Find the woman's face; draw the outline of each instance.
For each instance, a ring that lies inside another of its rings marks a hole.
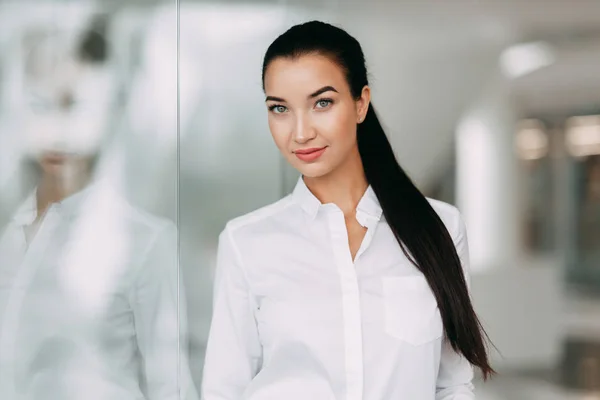
[[[59,46],[63,43],[57,39],[48,38],[33,47],[26,61],[21,108],[22,133],[27,156],[38,161],[44,171],[51,174],[59,173],[67,166],[74,163],[78,165],[96,156],[100,149],[106,133],[114,96],[115,78],[111,70],[103,65],[98,66],[80,61]]]
[[[354,157],[359,157],[357,143],[357,124],[364,120],[370,99],[369,87],[365,87],[360,98],[356,100],[352,95],[343,70],[327,57],[315,54],[302,56],[297,58],[277,58],[272,61],[266,70],[264,83],[270,130],[277,146],[289,163],[306,177],[322,177],[338,169]]]
[[[85,66],[73,68],[70,74],[62,79],[56,76],[28,85],[26,92],[24,135],[26,142],[26,148],[30,156],[38,160],[45,171],[50,172],[71,161],[85,159],[95,156],[99,150],[105,134],[111,107],[111,92],[112,80],[108,73]]]

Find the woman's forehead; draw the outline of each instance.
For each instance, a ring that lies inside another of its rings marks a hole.
[[[324,86],[334,86],[338,91],[345,90],[343,86],[347,86],[343,70],[334,62],[328,57],[316,54],[310,54],[294,58],[288,57],[282,57],[274,59],[269,65],[265,73],[265,90],[268,94],[277,95],[269,92],[276,91],[281,95],[286,92],[298,94],[305,93],[312,93],[317,89]]]

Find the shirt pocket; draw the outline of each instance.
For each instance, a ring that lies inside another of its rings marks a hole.
[[[425,278],[420,276],[398,276],[382,278],[384,311],[384,321],[386,333],[396,338],[415,346],[422,345],[440,338],[443,333],[443,325],[436,299]]]

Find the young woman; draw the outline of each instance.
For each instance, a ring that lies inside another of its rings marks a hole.
[[[100,25],[74,35],[45,33],[30,37],[24,62],[23,102],[19,133],[26,138],[26,164],[31,166],[35,190],[15,214],[0,238],[0,399],[15,400],[45,399],[52,400],[86,399],[90,400],[193,399],[197,397],[190,378],[185,356],[179,350],[177,232],[174,224],[130,206],[110,182],[94,180],[95,166],[110,129],[106,123],[114,117],[116,92],[115,73],[109,66],[106,34]]]
[[[263,63],[263,81],[271,133],[282,154],[303,175],[292,194],[274,204],[229,222],[220,237],[213,314],[203,379],[204,400],[244,399],[393,400],[460,400],[473,399],[472,366],[480,368],[486,378],[493,372],[488,360],[484,332],[473,309],[468,290],[468,253],[465,226],[456,207],[425,198],[401,169],[373,108],[363,53],[358,42],[345,31],[321,22],[311,22],[293,27],[274,41],[268,49]]]

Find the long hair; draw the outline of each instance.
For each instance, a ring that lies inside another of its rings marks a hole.
[[[461,263],[451,236],[444,224],[427,199],[418,189],[398,163],[389,141],[371,103],[363,123],[357,125],[357,142],[366,177],[381,205],[384,215],[402,250],[409,259],[424,275],[436,299],[448,341],[455,351],[481,370],[485,379],[494,373],[488,358],[486,343],[487,336],[473,308]],[[364,54],[358,41],[342,29],[323,22],[311,21],[291,28],[276,39],[269,47],[264,58],[262,74],[263,86],[266,71],[270,63],[277,58],[295,58],[310,54],[326,55],[343,70],[354,99],[360,98],[363,88],[369,83]]]

